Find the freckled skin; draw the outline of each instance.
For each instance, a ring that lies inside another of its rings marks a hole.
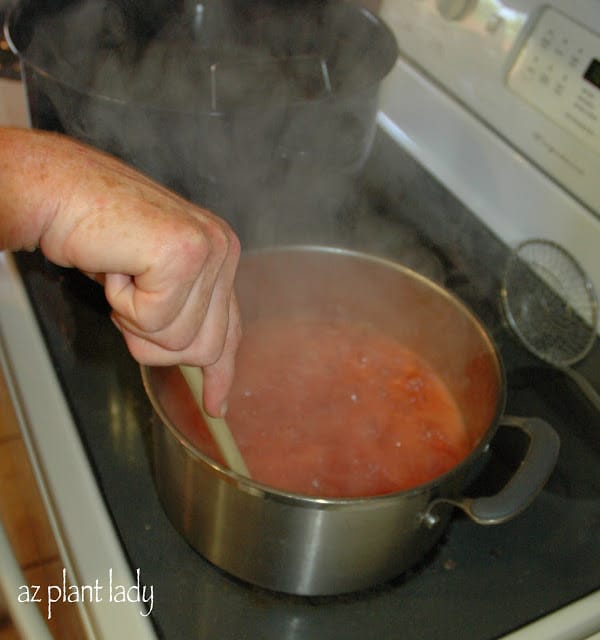
[[[0,127],[0,249],[16,250],[40,247],[47,258],[59,265],[78,268],[103,284],[107,299],[112,307],[112,319],[120,329],[131,353],[140,362],[153,365],[186,364],[203,367],[205,374],[205,405],[208,412],[218,416],[231,385],[235,356],[241,333],[238,306],[232,289],[240,252],[239,241],[226,223],[215,215],[188,202],[117,159],[58,134]]]

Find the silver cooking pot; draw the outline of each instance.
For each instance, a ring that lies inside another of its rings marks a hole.
[[[393,262],[353,252],[320,247],[290,247],[243,254],[235,285],[246,325],[259,315],[311,310],[326,318],[332,316],[371,322],[425,358],[443,379],[461,410],[471,443],[471,452],[461,463],[435,480],[409,490],[384,495],[339,499],[300,495],[278,490],[235,474],[194,447],[160,401],[167,381],[175,373],[167,368],[142,368],[143,382],[158,417],[153,426],[154,471],[156,487],[167,515],[188,542],[212,563],[243,580],[275,590],[301,595],[327,595],[359,590],[395,577],[417,563],[436,544],[449,522],[453,507],[459,507],[475,522],[485,525],[502,523],[524,510],[541,490],[555,465],[560,445],[555,431],[542,420],[502,416],[505,399],[505,379],[498,353],[485,329],[461,302],[440,286]],[[501,491],[490,497],[468,498],[462,492],[480,471],[489,454],[490,444],[499,424],[518,429],[529,437],[529,446],[517,471]]]

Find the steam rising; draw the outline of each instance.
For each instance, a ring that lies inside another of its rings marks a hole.
[[[43,109],[34,126],[58,129],[119,156],[168,186],[228,219],[249,244],[288,241],[300,234],[317,236],[337,225],[336,214],[352,189],[352,183],[367,157],[374,136],[378,84],[395,62],[396,45],[389,31],[368,14],[344,2],[250,2],[215,0],[189,3],[181,1],[86,0],[82,2],[64,2],[61,11],[49,10],[33,15],[31,37],[13,36],[26,62],[50,75],[34,74],[30,79]]]

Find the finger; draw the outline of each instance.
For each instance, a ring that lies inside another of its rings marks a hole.
[[[239,243],[236,237],[219,273],[210,297],[205,316],[202,320],[201,326],[197,329],[196,346],[198,350],[195,354],[196,359],[202,361],[204,365],[212,364],[220,358],[224,347],[227,343],[232,316],[239,325],[239,314],[236,300],[232,293],[234,288],[234,281],[239,259],[240,251]],[[182,323],[196,320],[196,316],[190,315],[189,309],[185,309],[181,317],[169,330],[182,331]]]
[[[119,317],[119,321],[123,327],[142,338],[146,338],[167,349],[174,350],[186,350],[195,339],[197,346],[203,344],[205,349],[214,342],[215,346],[213,357],[205,352],[201,357],[206,363],[218,358],[225,336],[229,301],[240,253],[240,246],[237,237],[225,228],[213,233],[210,242],[211,247],[202,263],[192,265],[195,279],[191,285],[182,282],[185,276],[190,282],[190,266],[181,267],[182,274],[162,284],[166,291],[144,291],[144,287],[154,287],[136,278],[128,282],[115,277],[115,281],[107,284],[107,297]],[[184,300],[172,299],[169,289],[179,290],[185,286],[187,294]],[[123,284],[123,289],[116,289]]]
[[[239,312],[233,295],[231,299],[232,309],[226,313],[228,318],[225,324],[225,329],[222,340],[219,344],[215,337],[199,333],[197,337],[187,349],[179,350],[167,349],[148,338],[131,332],[122,324],[117,314],[113,312],[111,318],[116,327],[120,330],[131,354],[139,363],[151,366],[165,366],[179,364],[204,367],[215,364],[225,355],[225,362],[228,366],[223,365],[224,378],[231,378],[233,374],[227,372],[234,367],[232,359],[235,355],[241,334]],[[216,345],[217,356],[211,354]],[[203,344],[208,339],[209,347]],[[205,353],[210,353],[211,357],[207,358]],[[218,366],[215,371],[219,371]]]
[[[234,379],[235,357],[241,338],[242,333],[239,310],[236,298],[233,295],[229,307],[229,316],[228,329],[223,350],[220,358],[214,363],[203,368],[204,374],[204,408],[211,415],[218,417],[225,415],[227,399]]]
[[[157,256],[145,272],[130,277],[117,273],[107,274],[105,284],[105,295],[112,308],[117,312],[125,328],[142,336],[162,330],[170,325],[180,314],[192,293],[196,292],[194,299],[201,306],[197,311],[203,315],[208,304],[208,298],[219,268],[218,260],[209,256],[210,251],[204,246],[206,242],[202,239],[195,250],[179,251],[177,249],[166,251],[163,256]]]

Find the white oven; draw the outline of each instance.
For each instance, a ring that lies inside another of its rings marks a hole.
[[[474,0],[409,0],[405,2],[385,1],[382,14],[394,27],[403,56],[385,87],[381,123],[474,211],[506,242],[512,243],[527,237],[543,237],[555,240],[572,251],[597,283],[600,278],[600,252],[597,245],[600,220],[600,84],[598,76],[600,49],[600,3],[596,1]]]

